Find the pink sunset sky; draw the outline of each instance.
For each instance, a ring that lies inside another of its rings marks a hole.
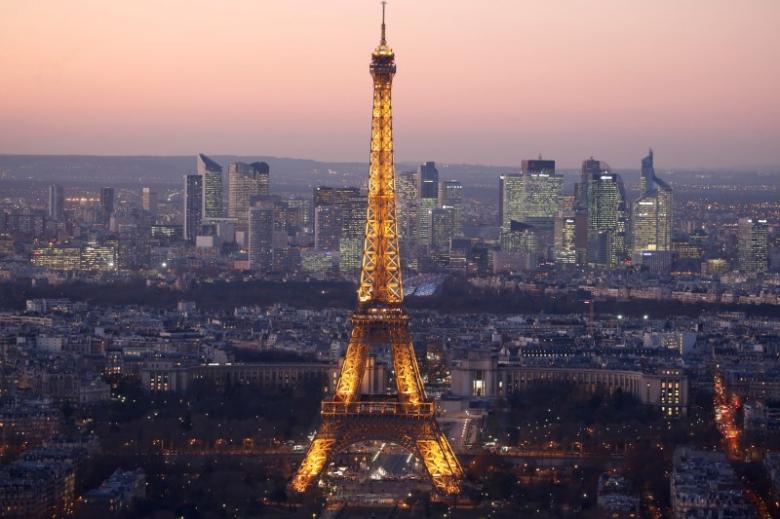
[[[780,164],[780,0],[392,0],[388,5],[388,41],[396,52],[398,71],[394,85],[396,160],[456,162],[511,165],[540,153],[570,168],[591,154],[616,166],[636,166],[649,145],[655,148],[659,167],[718,167]],[[171,154],[211,153],[284,156],[330,160],[367,161],[371,102],[370,55],[379,38],[380,4],[372,0],[49,0],[2,0],[0,10],[0,153]]]

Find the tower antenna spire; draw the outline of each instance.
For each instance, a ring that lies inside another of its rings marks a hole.
[[[385,45],[386,43],[386,36],[385,13],[385,9],[387,2],[384,0],[381,2],[382,6],[382,14],[381,37],[381,45]]]

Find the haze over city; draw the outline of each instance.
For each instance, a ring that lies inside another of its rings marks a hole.
[[[627,2],[614,0],[561,2],[531,1],[396,0],[389,15],[390,33],[400,64],[394,91],[397,160],[415,161],[435,156],[441,162],[515,165],[528,156],[554,156],[562,167],[575,167],[586,156],[597,155],[616,167],[634,167],[649,145],[661,151],[663,166],[684,168],[780,165],[780,34],[780,4],[771,0],[722,1],[666,0]],[[84,0],[32,2],[5,0],[0,7],[0,64],[3,74],[0,108],[0,153],[188,155],[196,151],[228,154],[284,156],[325,160],[366,161],[367,110],[372,100],[365,60],[376,39],[375,2],[360,0],[265,2],[242,1],[100,2]]]

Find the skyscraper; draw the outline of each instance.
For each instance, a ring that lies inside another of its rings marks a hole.
[[[356,187],[339,187],[319,186],[313,189],[313,206],[315,207],[325,205],[337,205],[342,204],[351,198],[360,195],[360,189]]]
[[[533,225],[538,228],[547,228],[552,229],[555,217],[560,209],[560,198],[563,181],[562,177],[556,174],[555,160],[545,160],[540,158],[531,160],[523,160],[521,164],[522,176],[522,188],[520,206],[520,221]]]
[[[573,212],[561,212],[555,217],[554,234],[554,255],[556,263],[565,266],[571,266],[577,264],[577,253],[576,240],[577,232],[576,217]]]
[[[264,162],[256,162],[249,164],[231,161],[228,166],[228,217],[237,218],[239,230],[247,230],[248,210],[253,197],[270,195],[269,184],[270,169],[268,164]]]
[[[592,157],[582,162],[580,181],[576,186],[575,197],[575,207],[586,209],[589,203],[589,188],[592,179],[598,177],[602,170],[602,162],[594,159]],[[605,162],[604,167],[608,168]]]
[[[101,222],[107,225],[109,223],[110,219],[114,212],[114,187],[103,187],[100,191],[100,218]]]
[[[655,251],[671,251],[672,213],[672,192],[671,187],[655,175],[653,150],[650,150],[648,156],[642,159],[642,165],[640,181],[640,195],[632,205],[631,223],[632,255],[640,262],[644,252]]]
[[[420,198],[420,175],[419,171],[407,171],[399,173],[396,179],[396,191],[398,214],[398,225],[399,239],[406,240],[416,241],[417,237],[417,231],[419,220]]]
[[[350,198],[340,205],[341,232],[338,240],[339,260],[339,270],[343,273],[354,274],[359,271],[361,264],[361,255],[363,247],[366,220],[367,198],[363,195],[358,195]]]
[[[313,191],[315,248],[336,251],[340,250],[339,241],[341,236],[345,216],[349,210],[350,201],[361,196],[359,187],[351,187],[336,188],[324,186],[319,186]]]
[[[203,178],[200,174],[184,175],[184,197],[183,201],[184,231],[185,240],[194,241],[203,218]]]
[[[427,249],[431,246],[432,218],[432,211],[438,207],[439,189],[439,174],[434,162],[431,161],[423,163],[419,168],[420,180],[420,200],[418,216],[418,243]]]
[[[499,179],[499,224],[504,232],[508,231],[511,221],[523,222],[539,228],[548,227],[552,229],[554,219],[560,209],[560,197],[562,185],[562,177],[555,173],[555,160],[522,160],[522,173],[501,175]]]
[[[597,178],[601,171],[601,162],[592,158],[583,161],[581,169],[580,181],[575,184],[574,202],[575,224],[576,264],[580,266],[585,266],[588,264],[590,255],[589,250],[589,240],[590,238],[588,208],[590,200],[590,187],[591,179]]]
[[[421,198],[438,198],[438,193],[439,173],[434,161],[429,161],[420,165],[419,170],[421,181]]]
[[[260,197],[248,210],[248,248],[250,268],[264,273],[271,270],[273,259],[274,215],[275,210],[274,200],[269,197]]]
[[[55,184],[49,185],[48,200],[48,214],[49,218],[58,221],[63,219],[64,213],[64,190],[62,186]]]
[[[447,206],[432,209],[431,226],[431,251],[441,255],[449,252],[450,244],[450,240],[455,236],[455,212],[453,207]]]
[[[142,206],[143,210],[153,216],[157,216],[157,193],[150,187],[143,187],[142,192]]]
[[[505,238],[510,229],[511,221],[520,222],[522,219],[522,213],[523,191],[524,188],[522,176],[515,174],[507,174],[499,176],[499,220],[501,241],[503,247],[505,244]]]
[[[314,208],[314,244],[316,249],[334,251],[339,250],[339,241],[341,230],[341,207],[334,205],[321,205]]]
[[[531,225],[516,221],[512,221],[509,230],[505,236],[505,244],[501,246],[508,252],[515,253],[536,254],[538,246],[538,237],[537,230]]]
[[[312,201],[307,198],[297,198],[288,198],[286,202],[288,209],[288,230],[292,232],[302,231],[309,234],[313,229],[312,222]]]
[[[219,164],[203,154],[198,154],[196,162],[197,172],[202,178],[202,198],[203,218],[220,218],[224,217],[223,185],[222,168]]]
[[[461,182],[456,180],[446,180],[439,183],[439,207],[445,207],[452,208],[453,228],[453,236],[463,236],[463,186]]]
[[[625,204],[625,193],[622,180],[618,174],[610,172],[609,167],[606,163],[592,159],[583,162],[583,177],[587,171],[588,215],[588,263],[594,266],[603,267],[613,267],[622,263],[626,256],[625,242],[627,214]]]
[[[738,251],[738,267],[740,271],[751,274],[754,274],[766,272],[768,268],[768,229],[767,220],[763,219],[747,218],[740,218],[738,224],[738,233],[737,237]]]

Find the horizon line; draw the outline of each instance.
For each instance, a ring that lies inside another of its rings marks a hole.
[[[0,152],[0,157],[88,157],[111,158],[175,158],[196,157],[200,153],[212,157],[257,157],[281,160],[296,160],[314,162],[326,164],[368,164],[370,160],[327,160],[312,158],[269,155],[265,154],[204,153],[200,150],[189,154],[176,153],[168,154],[129,154],[73,153],[18,153]],[[713,171],[769,169],[779,169],[776,173],[780,175],[780,163],[776,164],[736,164],[720,166],[689,166],[685,167],[656,165],[657,169],[665,172],[684,171]],[[439,166],[470,166],[502,169],[519,169],[521,165],[494,164],[463,162],[449,162],[442,160],[432,159]],[[610,159],[600,158],[595,153],[583,159],[584,161],[591,157],[610,163],[613,170],[641,170],[641,163],[636,166],[612,166]],[[430,158],[421,160],[396,159],[396,164],[422,164],[431,160]],[[561,170],[577,170],[580,166],[558,166],[558,159],[543,157],[544,160],[556,160],[556,169],[560,167]],[[535,160],[535,158],[530,158],[525,160]],[[641,162],[641,157],[637,162]]]

